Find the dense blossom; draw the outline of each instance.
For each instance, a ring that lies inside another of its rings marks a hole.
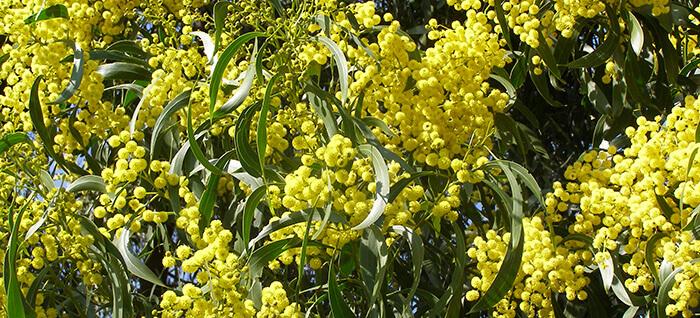
[[[11,314],[8,302],[44,317],[65,317],[74,313],[63,297],[85,298],[97,316],[109,316],[111,309],[167,317],[300,317],[315,307],[338,307],[336,291],[356,288],[356,280],[370,281],[366,264],[347,263],[359,269],[339,269],[349,280],[333,288],[335,262],[357,252],[358,242],[370,236],[377,239],[373,257],[384,262],[390,257],[401,262],[423,256],[423,243],[439,246],[444,224],[475,229],[485,234],[469,240],[462,254],[477,269],[468,276],[465,294],[450,298],[477,302],[489,292],[513,240],[509,231],[476,222],[467,209],[489,205],[491,192],[508,191],[498,181],[504,170],[492,169],[503,134],[496,122],[510,113],[518,98],[505,76],[515,63],[529,63],[535,76],[554,75],[542,52],[561,40],[577,38],[579,21],[596,19],[629,28],[627,16],[616,17],[618,8],[649,9],[649,20],[667,14],[671,8],[668,0],[611,1],[593,0],[520,1],[446,0],[455,17],[447,23],[427,20],[423,42],[416,41],[393,15],[372,1],[349,3],[333,0],[265,1],[8,0],[0,4],[0,138],[0,241],[5,245],[0,314]],[[593,270],[619,265],[624,288],[637,297],[658,289],[661,272],[675,274],[665,314],[691,317],[700,302],[700,246],[692,231],[700,221],[700,173],[694,165],[700,101],[687,96],[683,105],[651,120],[638,116],[637,127],[626,130],[631,146],[588,151],[565,171],[566,183],[555,182],[542,208],[522,218],[522,258],[512,289],[492,308],[496,316],[554,317],[557,293],[571,302],[586,302]],[[605,84],[621,81],[620,66],[610,57],[595,71]],[[404,298],[405,286],[389,280],[387,286],[372,286],[363,291],[373,299],[381,292]],[[530,53],[512,51],[511,31]],[[401,234],[410,242],[411,256],[399,251]],[[671,43],[695,41],[696,35],[670,36]],[[328,291],[310,304],[299,295]],[[7,135],[24,139],[18,144],[7,143]],[[687,55],[697,54],[697,46],[690,46]],[[443,260],[428,260],[436,269]]]

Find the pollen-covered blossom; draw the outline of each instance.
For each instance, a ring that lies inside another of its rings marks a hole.
[[[586,300],[588,296],[584,289],[589,283],[589,278],[585,276],[583,261],[591,259],[591,252],[587,250],[570,249],[563,241],[562,237],[555,235],[547,230],[545,224],[540,216],[523,219],[524,237],[524,244],[522,262],[513,287],[505,298],[496,304],[494,311],[494,316],[505,317],[515,317],[518,311],[525,313],[530,317],[555,317],[553,306],[554,293],[562,293],[570,300]],[[510,238],[510,233],[499,234],[493,230],[488,230],[485,238],[479,237],[475,238],[473,247],[468,250],[468,256],[477,261],[478,276],[474,276],[471,280],[472,290],[467,291],[466,295],[467,301],[476,301],[480,295],[488,290],[494,280],[504,258]]]
[[[700,176],[694,160],[698,147],[695,137],[700,117],[700,102],[694,96],[687,96],[683,104],[673,108],[668,116],[649,120],[643,117],[637,119],[637,127],[628,127],[626,133],[632,145],[619,152],[613,145],[608,150],[590,151],[567,169],[565,175],[569,182],[565,184],[555,183],[553,192],[547,195],[547,210],[554,222],[564,221],[565,217],[571,214],[577,220],[569,225],[569,233],[582,234],[593,237],[592,248],[597,252],[595,259],[601,264],[613,252],[627,254],[621,266],[626,276],[619,278],[631,293],[654,291],[658,273],[665,262],[680,270],[669,296],[673,300],[666,310],[668,315],[692,316],[692,308],[697,307],[699,300],[697,279],[700,268],[692,260],[700,256],[700,245],[693,239],[692,228],[697,225],[697,213],[693,212],[700,203]]]

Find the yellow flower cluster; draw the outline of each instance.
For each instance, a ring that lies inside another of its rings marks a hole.
[[[566,38],[572,37],[577,21],[581,19],[590,19],[602,14],[607,6],[618,7],[619,1],[597,0],[557,0],[553,2],[554,5],[548,8],[537,1],[523,0],[510,0],[501,2],[501,8],[504,14],[507,25],[519,38],[523,42],[536,49],[540,44],[540,40],[555,32],[559,33]],[[459,10],[477,10],[483,7],[487,7],[487,17],[495,23],[498,23],[497,13],[492,7],[496,5],[495,1],[469,0],[448,0],[447,3]],[[670,12],[669,0],[630,0],[622,5],[640,8],[638,7],[651,6],[653,15],[658,16]],[[498,32],[502,32],[499,27]]]
[[[697,213],[693,212],[700,203],[700,173],[696,167],[695,157],[698,147],[695,138],[700,116],[700,101],[689,95],[683,105],[674,107],[669,115],[649,120],[641,116],[637,120],[637,128],[628,127],[626,133],[632,144],[620,154],[612,145],[607,151],[589,151],[577,162],[566,169],[565,177],[571,181],[564,185],[558,182],[554,186],[554,191],[547,196],[546,203],[551,222],[561,221],[570,213],[574,214],[576,221],[569,226],[569,233],[589,235],[593,238],[593,247],[597,252],[596,259],[600,263],[610,253],[617,252],[630,255],[629,261],[622,263],[622,269],[628,276],[621,279],[630,292],[649,292],[655,289],[655,278],[652,273],[658,272],[662,261],[670,263],[674,268],[683,268],[670,295],[675,302],[666,309],[670,316],[680,313],[687,317],[698,304],[698,285],[693,283],[698,275],[699,267],[689,261],[700,256],[700,245],[694,240],[691,230]],[[653,264],[646,264],[647,250],[652,252]]]
[[[552,305],[553,300],[553,293],[564,293],[569,301],[577,300],[586,300],[588,296],[584,288],[589,284],[589,278],[585,276],[584,267],[581,263],[592,258],[592,253],[587,250],[575,251],[563,246],[561,237],[555,235],[545,228],[543,221],[539,216],[524,218],[523,223],[525,239],[521,266],[512,289],[507,296],[495,306],[494,317],[515,317],[518,310],[527,313],[528,317],[555,317]],[[466,294],[467,301],[475,301],[480,297],[480,293],[488,290],[500,268],[510,239],[510,233],[499,235],[495,230],[489,230],[486,234],[486,238],[478,237],[474,238],[474,246],[468,250],[468,256],[476,261],[480,276],[476,276],[471,279],[471,286],[475,289],[469,290]]]
[[[230,231],[223,228],[220,221],[215,220],[204,230],[202,247],[194,251],[187,245],[182,245],[177,248],[175,255],[167,255],[163,260],[163,265],[167,267],[179,266],[183,272],[196,276],[196,284],[190,283],[184,284],[181,289],[182,294],[178,296],[174,291],[166,291],[162,296],[160,304],[162,317],[260,317],[301,317],[299,304],[289,302],[286,292],[280,282],[274,282],[268,287],[263,288],[261,295],[261,309],[256,310],[253,300],[247,299],[247,290],[241,280],[241,274],[247,271],[247,267],[230,248],[233,235]]]

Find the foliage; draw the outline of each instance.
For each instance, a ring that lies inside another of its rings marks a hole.
[[[700,141],[698,89],[698,40],[700,5],[691,1],[514,0],[346,1],[327,0],[209,1],[32,1],[6,1],[1,4],[0,55],[1,120],[0,143],[0,239],[4,244],[0,313],[13,317],[126,317],[477,316],[579,317],[694,316],[700,309],[700,175],[694,167]]]

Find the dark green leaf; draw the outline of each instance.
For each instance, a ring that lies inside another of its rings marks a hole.
[[[608,6],[606,9],[607,16],[609,17],[610,23],[608,23],[609,28],[607,28],[606,37],[602,44],[592,52],[565,65],[570,68],[593,67],[603,64],[613,53],[619,45],[620,33],[620,29],[617,16],[614,9]]]
[[[270,4],[275,10],[279,16],[283,16],[285,12],[280,0],[268,0],[268,1]]]
[[[660,209],[664,216],[667,220],[670,220],[672,215],[674,214],[674,212],[671,206],[669,205],[664,196],[656,194],[656,199]]]
[[[512,105],[517,99],[517,93],[515,87],[511,84],[509,80],[504,77],[492,74],[490,77],[500,83],[506,90],[506,91],[510,98],[508,104],[508,105]]]
[[[200,200],[199,206],[200,218],[199,225],[201,234],[209,224],[213,215],[213,209],[215,204],[218,191],[218,185],[221,176],[216,174],[210,174],[205,191]],[[234,154],[234,150],[228,152],[218,159],[215,165],[218,169],[223,169],[229,162],[230,157]]]
[[[191,99],[188,98],[189,103],[187,110],[187,135],[190,147],[197,161],[213,174],[219,175],[223,173],[222,169],[212,164],[205,156],[202,150],[197,142],[192,124],[192,114]]]
[[[65,161],[62,154],[60,156],[56,154],[53,148],[54,143],[53,138],[46,126],[44,122],[44,118],[38,91],[39,85],[43,78],[43,76],[38,76],[34,82],[30,93],[29,108],[30,117],[35,131],[44,144],[44,148],[47,154],[57,162],[58,164],[79,175],[85,175],[89,173],[74,163]]]
[[[383,133],[390,137],[395,137],[396,135],[391,130],[385,122],[375,117],[368,116],[361,119],[366,125],[376,127],[380,129]]]
[[[554,56],[551,49],[548,44],[545,37],[542,32],[539,32],[539,45],[536,50],[550,71],[553,76],[557,78],[561,78],[561,74],[558,67],[557,61]]]
[[[213,12],[215,28],[215,52],[218,51],[221,45],[221,35],[223,31],[224,27],[224,23],[228,12],[228,6],[231,4],[227,1],[220,1],[222,2],[217,2],[214,6]]]
[[[56,18],[61,18],[68,19],[68,10],[64,5],[60,4],[56,4],[47,8],[43,8],[38,12],[26,18],[24,21],[25,24],[33,24],[39,21],[41,21]]]
[[[263,198],[265,197],[267,191],[267,187],[259,187],[246,199],[243,217],[242,230],[242,235],[244,246],[249,246],[251,229],[255,212]]]
[[[152,160],[156,150],[158,140],[164,129],[168,126],[172,116],[178,111],[189,103],[192,90],[188,90],[183,92],[178,95],[164,107],[162,111],[156,120],[152,131],[150,143],[150,154]]]
[[[265,157],[267,145],[267,114],[268,114],[272,97],[272,91],[277,80],[281,75],[281,73],[272,77],[268,83],[266,89],[263,101],[260,112],[257,129],[257,146],[259,162],[260,167],[263,168],[265,167]]]
[[[355,317],[354,313],[351,310],[343,296],[338,286],[337,281],[336,275],[333,266],[330,266],[328,280],[328,296],[330,304],[332,317],[339,318],[348,318]]]
[[[556,107],[561,107],[563,106],[561,102],[552,96],[546,76],[544,73],[537,75],[533,72],[535,68],[533,64],[530,64],[530,78],[532,82],[542,98],[550,105]]]
[[[603,140],[603,136],[605,132],[605,129],[607,117],[606,115],[602,115],[598,120],[594,129],[592,143],[593,147],[597,147],[601,144]]]
[[[253,116],[261,106],[261,103],[257,102],[244,110],[239,117],[236,126],[234,140],[235,147],[239,161],[241,162],[242,167],[246,172],[255,177],[259,177],[262,175],[262,171],[258,155],[250,143],[250,137],[249,135],[251,123]]]
[[[32,195],[16,214],[12,213],[12,205],[10,205],[8,216],[11,220],[10,224],[11,230],[8,244],[6,248],[3,269],[3,274],[5,282],[6,302],[7,313],[8,317],[18,317],[22,318],[32,316],[31,312],[32,308],[25,306],[25,299],[19,284],[16,269],[17,254],[21,243],[19,235],[19,229],[22,222],[22,217],[26,209],[33,200],[34,195]]]
[[[13,146],[20,143],[30,142],[31,141],[29,137],[26,133],[17,132],[15,133],[10,133],[3,136],[0,140],[0,154],[1,154],[8,150]]]
[[[656,233],[650,237],[647,241],[645,251],[645,261],[648,268],[657,285],[661,285],[661,281],[659,278],[658,271],[655,262],[656,255],[655,251],[656,247],[656,243],[667,235],[663,233]]]
[[[295,247],[298,247],[301,242],[298,238],[289,238],[272,242],[252,252],[248,261],[250,271],[252,277],[259,277],[262,273],[263,269],[272,261],[276,259],[283,252]]]
[[[209,111],[211,118],[213,118],[216,101],[218,93],[223,77],[225,69],[231,60],[243,45],[254,38],[266,36],[265,34],[260,32],[249,32],[238,37],[222,52],[215,65],[214,70],[211,75],[209,93],[210,91],[210,104]]]

